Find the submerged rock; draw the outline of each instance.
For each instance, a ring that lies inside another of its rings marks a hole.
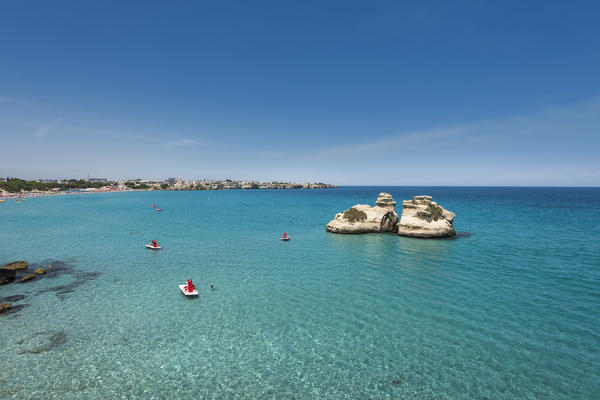
[[[48,292],[55,292],[57,296],[60,300],[64,299],[66,294],[73,292],[75,288],[76,288],[85,284],[89,281],[96,279],[101,275],[101,272],[76,272],[70,271],[71,274],[76,278],[73,282],[63,285],[56,286],[40,290],[41,293]],[[48,270],[48,274],[55,272],[55,268]]]
[[[391,385],[396,386],[402,386],[404,382],[401,379],[397,378],[395,380],[394,378],[391,382],[390,381]]]
[[[14,279],[16,275],[16,271],[15,270],[1,269],[0,270],[0,278],[5,278],[9,280]]]
[[[0,269],[0,285],[1,285],[14,281],[14,280],[16,276],[16,271],[14,270],[4,269]]]
[[[29,264],[25,261],[15,261],[0,267],[0,269],[6,270],[10,270],[14,271],[16,270],[27,269]]]
[[[394,232],[398,221],[398,216],[394,210],[396,203],[388,193],[380,193],[374,207],[358,204],[343,212],[337,214],[335,218],[327,224],[326,231],[337,233],[359,233],[382,232]]]
[[[0,313],[4,313],[6,311],[10,308],[12,304],[10,303],[0,303]]]
[[[11,295],[13,296],[0,297],[0,302],[8,302],[19,301],[24,299],[28,296],[22,295]]]
[[[33,279],[37,276],[36,275],[35,273],[31,273],[24,276],[20,279],[20,282],[25,282]]]
[[[27,353],[38,354],[50,351],[66,342],[66,333],[62,330],[57,332],[41,332],[35,333],[26,338],[20,340],[16,342],[18,345],[26,347],[23,350],[18,352],[18,354],[23,354]]]
[[[29,306],[29,304],[20,304],[16,305],[11,305],[11,307],[6,310],[5,311],[0,313],[3,316],[9,315],[13,315],[12,318],[16,318],[17,316],[16,314],[24,308]]]
[[[446,210],[435,202],[431,200],[431,196],[414,196],[412,200],[407,200],[403,201],[403,209],[400,221],[398,225],[398,234],[402,236],[429,238],[433,238],[454,236],[456,233],[453,226],[453,222],[455,214]]]

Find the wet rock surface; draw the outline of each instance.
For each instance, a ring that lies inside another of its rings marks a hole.
[[[29,281],[33,279],[35,279],[36,275],[35,273],[30,273],[20,278],[20,281],[21,283]]]
[[[44,268],[39,268],[34,271],[35,274],[44,274],[46,273],[46,269]]]
[[[67,275],[74,275],[77,271],[74,266],[76,262],[73,260],[45,260],[35,266],[37,268],[41,267],[45,269],[44,279],[51,279],[56,278],[60,276]]]
[[[25,261],[15,261],[10,263],[3,265],[0,269],[9,270],[16,270],[27,269],[29,264]]]

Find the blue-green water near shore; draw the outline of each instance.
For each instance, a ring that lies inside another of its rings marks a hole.
[[[596,399],[600,393],[600,188],[464,188],[357,187],[326,190],[143,192],[62,196],[0,203],[0,264],[24,258],[35,266],[55,265],[59,272],[28,283],[0,285],[0,297],[25,295],[13,305],[29,304],[16,313],[0,317],[0,398],[37,399],[156,398],[285,399]],[[427,193],[457,215],[454,227],[471,235],[449,240],[420,240],[384,234],[338,235],[325,232],[324,226],[338,212],[357,203],[373,204],[379,191],[391,192],[396,201]],[[176,286],[193,277],[201,293],[195,301],[184,298]],[[154,252],[143,248],[152,239],[159,239],[165,250]],[[279,239],[285,230],[293,237],[288,243]],[[152,211],[152,202],[162,206],[163,213]]]

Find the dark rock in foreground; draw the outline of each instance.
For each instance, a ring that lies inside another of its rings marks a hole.
[[[7,280],[11,280],[15,278],[16,274],[16,271],[14,270],[4,269],[0,269],[0,278],[6,278]]]

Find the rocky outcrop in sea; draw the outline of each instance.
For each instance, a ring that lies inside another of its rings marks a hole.
[[[398,216],[394,210],[396,203],[388,193],[380,193],[374,207],[358,204],[343,212],[337,214],[334,219],[327,224],[326,230],[330,232],[339,233],[346,233],[395,232],[396,227],[398,220]]]
[[[435,202],[431,200],[431,196],[414,196],[412,200],[407,200],[403,201],[403,209],[400,221],[398,224],[398,234],[402,236],[425,238],[429,238],[448,237],[456,235],[453,225],[455,214],[445,209]]]
[[[456,235],[453,225],[455,214],[445,209],[437,203],[431,200],[431,196],[414,196],[412,200],[403,200],[403,208],[400,221],[395,211],[396,203],[388,193],[380,193],[375,207],[358,204],[343,212],[336,215],[335,219],[327,224],[326,230],[335,233],[375,233],[390,232],[397,233],[401,236],[424,238],[435,238],[448,237]]]
[[[0,285],[2,285],[14,281],[17,274],[17,271],[22,272],[28,268],[28,263],[25,261],[16,261],[3,265],[0,269]]]

